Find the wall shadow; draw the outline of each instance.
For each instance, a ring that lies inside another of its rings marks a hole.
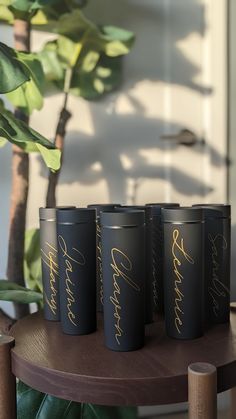
[[[127,202],[127,183],[132,179],[135,191],[131,200],[136,201],[137,190],[144,179],[166,179],[167,172],[171,173],[170,179],[173,189],[186,196],[198,195],[204,197],[214,190],[214,185],[206,183],[201,176],[196,177],[174,165],[168,168],[163,163],[153,164],[140,152],[144,149],[154,153],[168,149],[170,153],[180,147],[176,142],[166,142],[161,139],[164,132],[176,133],[183,129],[183,126],[174,122],[168,122],[168,129],[164,120],[150,117],[144,102],[135,96],[135,89],[139,88],[141,81],[156,83],[182,86],[201,97],[212,94],[212,88],[196,82],[196,78],[201,70],[199,66],[178,48],[182,41],[189,37],[199,36],[203,38],[207,27],[204,5],[198,0],[179,1],[149,0],[142,2],[138,0],[120,0],[111,6],[110,0],[99,0],[89,2],[85,10],[86,15],[98,23],[108,23],[128,28],[136,33],[136,43],[129,56],[124,59],[124,73],[123,94],[131,110],[126,113],[120,113],[117,108],[120,92],[115,92],[99,102],[90,104],[89,109],[94,129],[94,135],[88,136],[82,131],[69,131],[66,138],[65,157],[60,180],[60,184],[70,184],[76,182],[86,185],[96,184],[102,179],[106,180],[109,193],[109,199],[123,202]],[[221,167],[226,164],[226,156],[220,155],[217,149],[207,144],[203,145],[199,137],[197,144],[192,149],[191,158],[194,163],[198,156],[202,156],[208,153],[211,157],[211,164],[216,167]],[[129,161],[128,168],[124,164],[122,158],[124,154]],[[43,166],[40,172],[41,176],[48,176]],[[75,115],[80,109],[72,109]],[[160,107],[164,104],[159,102],[155,105]],[[184,127],[191,130],[191,126]]]

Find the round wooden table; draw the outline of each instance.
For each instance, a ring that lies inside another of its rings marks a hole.
[[[160,320],[146,327],[146,344],[143,349],[132,352],[112,352],[104,346],[102,319],[99,318],[97,332],[84,336],[71,336],[63,334],[59,323],[45,321],[41,313],[36,313],[17,322],[10,332],[15,337],[15,346],[12,350],[12,370],[14,375],[30,386],[40,391],[74,401],[108,405],[155,405],[182,402],[188,399],[187,391],[188,387],[188,365],[197,362],[207,362],[217,367],[217,379],[218,393],[236,386],[236,314],[231,312],[231,323],[227,325],[218,325],[211,329],[201,338],[189,341],[174,340],[167,337],[164,330],[164,322]]]

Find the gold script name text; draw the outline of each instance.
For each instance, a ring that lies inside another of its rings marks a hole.
[[[183,281],[184,277],[181,271],[181,267],[184,261],[181,261],[181,257],[190,264],[194,264],[193,258],[189,255],[185,249],[184,240],[183,238],[180,238],[180,233],[178,229],[174,229],[172,238],[173,240],[172,246],[173,266],[174,273],[176,278],[174,282],[175,300],[174,312],[175,314],[175,326],[179,334],[181,334],[181,327],[183,324],[182,315],[184,314],[181,303],[183,302],[184,296],[183,292],[181,290],[181,285]]]
[[[45,250],[41,248],[41,255],[42,261],[49,269],[49,273],[50,281],[49,280],[50,287],[50,293],[48,296],[45,292],[45,300],[49,307],[52,313],[56,316],[58,308],[57,305],[57,300],[58,286],[56,286],[56,284],[58,280],[58,269],[57,256],[58,252],[56,248],[49,243],[47,241],[45,244]]]
[[[207,288],[212,299],[214,316],[218,317],[219,313],[220,305],[219,299],[229,297],[230,291],[226,285],[220,280],[219,275],[220,262],[219,261],[219,249],[227,250],[227,242],[225,238],[222,234],[218,234],[215,236],[210,235],[209,233],[208,238],[209,242],[210,240],[211,250],[212,271],[211,286]]]
[[[73,266],[75,264],[81,265],[85,265],[85,258],[83,254],[79,250],[74,247],[73,246],[69,255],[68,248],[66,242],[60,234],[58,237],[58,243],[60,248],[62,252],[62,257],[64,258],[65,266],[65,281],[67,297],[67,315],[71,323],[75,326],[77,326],[76,320],[77,322],[76,316],[73,310],[73,306],[75,302],[75,297],[73,288],[75,285],[71,278],[71,273],[75,272],[74,271]]]
[[[133,266],[131,261],[127,255],[117,248],[111,248],[111,257],[112,261],[111,266],[114,272],[113,275],[113,287],[114,291],[112,296],[110,296],[110,301],[114,306],[115,330],[116,328],[115,338],[119,346],[120,344],[120,338],[124,333],[121,327],[121,312],[122,308],[120,304],[119,297],[121,294],[120,280],[124,280],[127,285],[137,292],[140,292],[140,287],[131,279],[130,275]]]

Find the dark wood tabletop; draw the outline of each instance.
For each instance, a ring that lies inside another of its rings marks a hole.
[[[108,405],[153,405],[181,402],[187,400],[187,375],[188,365],[195,362],[207,362],[217,366],[218,386],[218,393],[236,386],[236,312],[231,312],[231,325],[218,325],[211,329],[201,338],[189,341],[181,341],[168,338],[165,334],[163,319],[146,326],[146,343],[143,349],[133,352],[119,353],[108,350],[104,345],[102,319],[99,318],[97,332],[84,336],[71,336],[63,334],[58,323],[45,321],[41,312],[31,315],[17,322],[13,327],[10,333],[15,337],[16,345],[12,352],[12,363],[13,373],[28,385],[43,392],[74,401]]]

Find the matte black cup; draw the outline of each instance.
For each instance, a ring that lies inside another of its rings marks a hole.
[[[200,204],[193,207],[200,206],[203,210],[205,221],[205,314],[206,324],[210,325],[229,322],[230,316],[230,264],[231,242],[231,209],[230,205],[212,204],[207,205]]]
[[[100,213],[103,211],[109,211],[120,205],[118,204],[90,204],[87,208],[92,208],[96,210],[96,267],[97,289],[97,298],[96,296],[97,304],[97,311],[99,312],[103,312],[103,290],[102,269],[102,258],[101,251],[102,253],[101,242],[101,232],[100,217]]]
[[[132,211],[128,212],[105,212],[101,213],[102,238],[102,260],[104,295],[104,321],[105,343],[108,348],[115,351],[129,351],[136,350],[142,347],[144,343],[145,315],[145,299],[144,295],[145,283],[145,220],[143,211]]]
[[[201,209],[185,207],[180,208],[162,209],[164,225],[164,265],[163,269],[164,277],[165,317],[166,332],[168,336],[177,339],[193,339],[202,336],[203,332],[204,292],[204,225],[203,214]]]
[[[144,211],[145,219],[145,250],[146,248],[145,255],[145,323],[148,324],[153,322],[153,301],[152,282],[153,278],[152,267],[152,211],[151,207],[148,207],[144,205],[136,205],[130,206],[122,206],[115,209],[119,212],[124,212],[135,211],[139,210]]]
[[[56,223],[56,208],[39,208],[40,226],[40,247],[41,255],[42,277],[43,288],[44,306],[44,319],[52,321],[60,321],[60,310],[59,305],[60,301],[59,296],[59,281],[58,258]],[[62,210],[67,210],[75,207],[61,207]]]
[[[170,208],[179,207],[179,203],[151,203],[146,205],[147,207],[151,207],[151,225],[152,243],[152,247],[151,251],[152,255],[152,276],[151,280],[152,284],[153,306],[153,311],[162,315],[164,314],[164,297],[163,274],[163,227],[161,211],[162,208]]]
[[[62,329],[65,334],[80,335],[91,333],[96,330],[96,226],[95,221],[96,217],[95,210],[82,208],[65,211],[57,210],[57,217],[58,260],[59,264],[60,290],[60,309]]]

